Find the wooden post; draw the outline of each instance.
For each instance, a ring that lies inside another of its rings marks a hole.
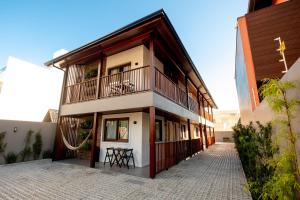
[[[188,111],[189,109],[189,100],[188,87],[188,77],[185,73],[185,84],[186,92],[187,106]]]
[[[98,113],[94,113],[93,121],[92,138],[92,145],[91,152],[90,167],[93,168],[95,167],[96,156],[97,146],[97,137],[98,131],[97,133],[98,125]]]
[[[205,145],[207,149],[209,145],[208,144],[207,130],[207,128],[205,124],[204,126],[204,130],[205,144]]]
[[[201,144],[200,142],[201,148],[201,150],[205,149],[203,147],[203,138],[202,133],[203,135],[202,126],[200,122],[199,124],[200,138]]]
[[[188,131],[189,145],[189,149],[188,153],[191,158],[192,154],[192,147],[191,134],[190,123],[190,119],[187,120],[188,124]]]
[[[156,173],[156,159],[155,142],[155,108],[156,107],[152,106],[150,107],[149,108],[149,138],[150,156],[150,170],[149,172],[150,178],[154,178]]]
[[[214,139],[213,144],[215,144],[215,135],[214,128],[212,128],[213,130],[213,135]]]
[[[211,106],[211,113],[212,123],[214,119],[213,118],[213,108]]]
[[[57,123],[55,139],[53,151],[53,156],[52,161],[55,161],[63,159],[64,147],[61,135],[62,134],[60,130],[61,118],[60,113],[62,104],[64,103],[65,95],[65,90],[64,90],[67,83],[68,75],[69,71],[69,67],[66,67],[66,71],[64,73],[63,81],[62,86],[60,100],[58,115],[58,119]]]
[[[155,60],[154,43],[154,38],[153,33],[150,38],[149,49],[149,53],[150,69],[150,88],[153,92],[155,89]]]
[[[98,65],[97,73],[97,77],[96,92],[95,99],[98,99],[99,98],[100,90],[100,81],[101,71],[102,59],[102,55],[101,55]]]
[[[105,76],[106,66],[106,56],[102,53],[100,58],[100,62],[98,66],[98,73],[99,83],[97,91],[98,91],[98,95],[97,98],[101,98],[101,94],[103,86],[102,85],[102,78],[100,77]]]
[[[199,116],[201,116],[201,104],[200,95],[200,91],[198,87],[197,90],[197,95],[198,109]],[[202,151],[203,149],[203,143],[202,130],[201,123],[199,123],[200,140],[201,144],[200,142],[200,147]]]

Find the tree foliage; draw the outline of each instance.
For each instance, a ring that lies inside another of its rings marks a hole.
[[[270,161],[270,165],[275,169],[274,177],[273,175],[263,187],[262,199],[300,199],[300,172],[298,164],[296,144],[299,133],[296,133],[293,129],[292,123],[295,116],[295,112],[300,104],[300,100],[296,98],[288,98],[287,95],[288,91],[297,89],[297,86],[295,82],[287,81],[280,81],[276,79],[272,79],[268,80],[265,80],[263,85],[259,90],[262,95],[267,101],[271,109],[276,113],[280,114],[276,121],[279,127],[279,131],[278,135],[280,140],[286,142],[286,145],[282,148],[281,153]]]

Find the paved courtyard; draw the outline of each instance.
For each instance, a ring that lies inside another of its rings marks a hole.
[[[143,178],[116,172],[109,172],[97,169],[93,169],[82,166],[57,162],[53,163],[49,160],[34,161],[3,166],[0,166],[0,199],[181,199],[207,199],[211,200],[218,199],[222,200],[229,199],[251,199],[251,197],[245,189],[245,177],[239,159],[235,150],[233,144],[225,144],[216,144],[203,152],[200,153],[191,159],[182,162],[168,170],[157,175],[155,179]]]

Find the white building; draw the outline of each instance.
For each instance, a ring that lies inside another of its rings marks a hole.
[[[6,66],[0,70],[0,119],[31,121],[43,121],[43,120],[49,109],[58,109],[60,99],[63,76],[63,72],[62,71],[52,67],[42,67],[14,57],[9,57]]]

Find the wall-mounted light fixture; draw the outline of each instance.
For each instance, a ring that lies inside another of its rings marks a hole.
[[[137,121],[133,121],[133,124],[137,124]]]
[[[18,132],[17,131],[17,127],[14,127],[13,130],[14,133]]]

